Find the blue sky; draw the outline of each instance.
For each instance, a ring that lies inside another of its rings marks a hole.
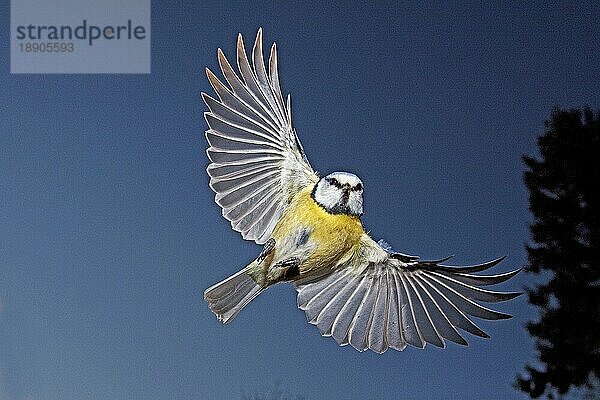
[[[471,263],[509,255],[495,271],[502,272],[525,265],[529,216],[520,155],[536,153],[535,141],[553,107],[600,106],[598,7],[592,4],[510,3],[453,7],[441,4],[349,3],[344,6],[312,4],[202,1],[152,4],[152,74],[143,75],[10,75],[8,46],[0,48],[0,320],[0,400],[41,399],[228,399],[281,382],[288,392],[312,399],[443,399],[520,398],[510,382],[536,354],[523,325],[536,314],[523,297],[499,307],[516,316],[509,321],[480,323],[493,339],[468,338],[470,347],[455,346],[362,354],[320,336],[297,307],[293,287],[280,285],[264,293],[229,326],[220,326],[202,299],[204,289],[238,270],[257,255],[261,248],[242,239],[221,216],[207,183],[203,112],[200,91],[212,92],[204,74],[205,66],[217,70],[216,47],[232,58],[238,31],[251,43],[259,26],[264,28],[265,46],[277,41],[282,91],[292,93],[293,121],[313,167],[324,173],[344,169],[359,174],[365,185],[365,225],[376,239],[384,238],[400,251],[429,258],[455,254],[456,263]],[[9,5],[0,4],[1,42],[8,43]],[[535,283],[535,278],[522,274],[501,287],[511,290]]]

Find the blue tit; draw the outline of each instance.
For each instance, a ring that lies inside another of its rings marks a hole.
[[[482,302],[494,303],[512,299],[521,293],[491,291],[480,287],[507,281],[520,270],[493,275],[474,274],[497,265],[503,258],[472,266],[446,266],[443,260],[424,261],[416,257],[394,251],[383,241],[375,242],[364,229],[361,222],[364,185],[356,175],[345,172],[335,172],[320,178],[311,167],[292,124],[290,95],[284,101],[279,82],[276,44],[272,45],[267,67],[263,58],[262,33],[259,29],[252,51],[250,62],[240,34],[237,43],[237,73],[219,48],[218,59],[226,84],[222,83],[208,68],[206,74],[219,99],[201,93],[208,108],[205,118],[209,128],[206,133],[210,163],[207,169],[216,203],[222,208],[223,215],[243,238],[264,246],[260,254],[242,270],[205,290],[204,298],[220,322],[230,323],[245,306],[270,286],[283,282],[291,282],[298,291],[298,307],[305,311],[308,321],[317,326],[323,336],[332,336],[340,346],[349,344],[360,352],[369,349],[381,354],[389,348],[403,350],[408,344],[422,349],[428,343],[444,348],[446,340],[466,346],[462,331],[481,337],[490,337],[470,319],[474,317],[491,320],[504,319],[511,316],[482,306]]]

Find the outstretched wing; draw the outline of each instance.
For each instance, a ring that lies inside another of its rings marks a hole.
[[[420,261],[413,257],[385,249],[364,234],[359,251],[354,260],[325,277],[297,282],[299,308],[305,311],[309,322],[317,326],[323,336],[331,336],[341,345],[349,344],[359,351],[370,349],[381,354],[390,347],[402,351],[408,344],[422,349],[428,343],[444,348],[446,339],[462,345],[468,345],[460,333],[459,329],[481,337],[490,337],[472,322],[469,316],[490,320],[505,319],[512,316],[483,307],[478,302],[492,303],[510,300],[522,293],[489,291],[479,287],[504,282],[518,273],[520,269],[496,275],[476,275],[472,273],[488,270],[504,259],[500,258],[483,264],[465,267],[457,267],[442,265],[447,259],[432,261]]]
[[[291,123],[291,102],[289,94],[285,103],[281,93],[277,69],[277,53],[275,43],[271,49],[268,74],[263,60],[262,39],[262,30],[259,29],[252,53],[252,67],[247,57],[241,34],[238,36],[237,51],[238,76],[220,49],[218,51],[218,60],[228,86],[224,85],[210,70],[206,70],[208,78],[218,96],[219,101],[202,92],[202,97],[210,111],[204,114],[209,127],[205,134],[209,145],[207,153],[211,162],[207,169],[210,179],[210,187],[216,192],[215,201],[222,207],[224,217],[230,221],[233,229],[242,233],[243,238],[262,244],[268,240],[276,223],[291,199],[300,190],[318,180],[307,159]]]

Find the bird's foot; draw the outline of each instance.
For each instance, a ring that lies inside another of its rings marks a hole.
[[[299,267],[301,260],[297,257],[291,257],[284,260],[279,261],[268,268],[267,279],[270,282],[277,282],[290,279],[299,274]]]
[[[263,249],[256,260],[258,263],[262,263],[265,259],[268,256],[272,253],[275,248],[276,243],[275,239],[271,238],[264,244],[264,245]]]

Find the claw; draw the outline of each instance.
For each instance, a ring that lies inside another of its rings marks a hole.
[[[262,263],[267,256],[275,249],[276,242],[274,238],[270,238],[265,244],[262,251],[261,252],[256,260],[258,263]]]
[[[301,262],[301,260],[297,257],[291,257],[284,260],[279,261],[271,266],[267,274],[267,279],[273,282],[281,280],[289,279],[294,276],[298,274],[298,268]]]

